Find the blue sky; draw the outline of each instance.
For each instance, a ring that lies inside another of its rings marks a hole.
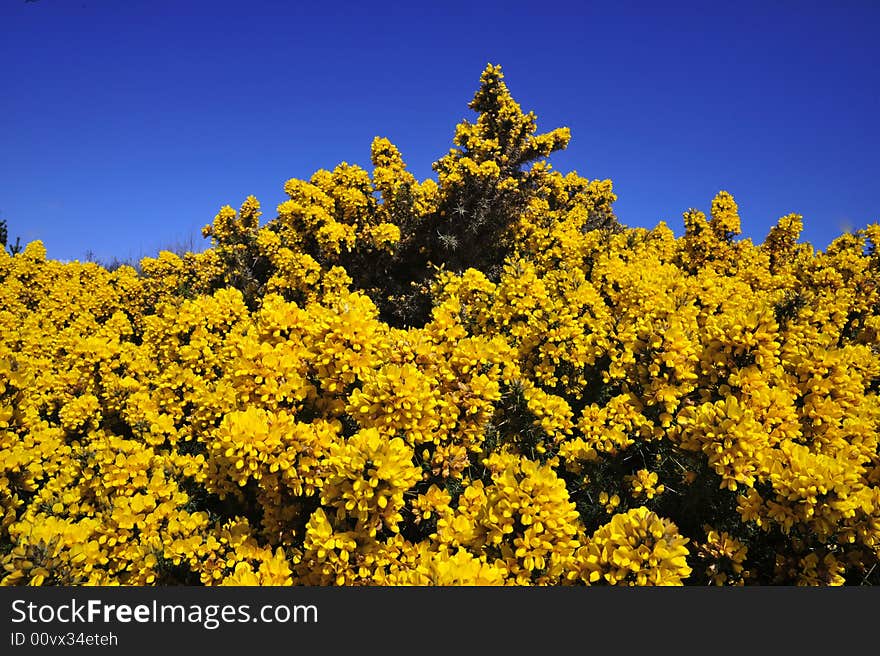
[[[82,259],[89,249],[99,258],[139,258],[193,237],[203,247],[199,231],[225,203],[237,207],[249,193],[258,196],[269,219],[283,198],[283,181],[346,161],[369,167],[369,145],[376,134],[392,139],[417,177],[432,176],[431,163],[448,150],[456,122],[473,114],[467,108],[486,62],[501,64],[514,99],[537,113],[540,130],[569,125],[573,135],[569,149],[550,160],[558,170],[614,180],[619,218],[629,226],[653,227],[662,219],[681,235],[683,211],[692,206],[707,211],[717,190],[730,190],[740,206],[744,235],[760,241],[779,216],[793,211],[805,215],[803,239],[821,250],[839,233],[880,220],[880,38],[879,2],[667,2],[488,2],[398,3],[169,0],[0,0],[0,216],[23,241],[43,239],[51,258]]]

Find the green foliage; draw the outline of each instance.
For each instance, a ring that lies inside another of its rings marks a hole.
[[[20,237],[16,237],[16,240],[14,244],[8,244],[8,231],[7,224],[5,220],[0,219],[0,244],[3,248],[8,250],[10,254],[15,255],[21,252],[25,246],[20,243]]]

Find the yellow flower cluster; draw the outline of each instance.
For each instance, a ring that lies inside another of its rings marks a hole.
[[[567,129],[537,134],[535,118],[513,102],[497,67],[488,67],[472,104],[480,119],[458,126],[454,148],[435,165],[438,180],[417,181],[387,138],[373,141],[372,172],[344,163],[307,181],[289,180],[275,218],[261,225],[259,201],[249,196],[237,211],[225,205],[205,231],[213,247],[182,257],[166,252],[111,272],[95,264],[49,260],[40,241],[13,256],[0,253],[0,580],[3,584],[146,585],[277,585],[846,584],[880,580],[880,225],[839,237],[823,252],[798,242],[803,218],[783,216],[760,245],[743,238],[734,197],[719,192],[709,214],[687,210],[680,239],[663,222],[652,230],[615,226],[611,183],[556,173],[542,158],[568,144]],[[482,269],[475,258],[484,246],[490,260]]]
[[[622,514],[615,515],[611,522],[597,529],[588,543],[579,549],[577,568],[568,573],[571,578],[579,577],[589,583],[597,583],[637,585],[681,585],[691,572],[686,559],[689,553],[685,545],[689,540],[680,536],[675,525],[643,507],[639,507]]]
[[[365,532],[371,537],[375,536],[377,529],[385,528],[395,533],[399,531],[398,524],[402,519],[400,512],[404,505],[403,495],[421,478],[421,470],[412,464],[413,452],[400,437],[388,439],[376,430],[370,428],[361,430],[343,443],[335,442],[331,445],[328,459],[331,468],[321,492],[321,502],[327,506],[336,507],[336,520],[355,519],[355,530]]]
[[[704,528],[706,532],[705,542],[698,545],[697,557],[706,559],[706,577],[715,585],[743,585],[750,574],[744,567],[743,563],[748,553],[748,547],[739,541],[733,538],[726,531],[718,532],[707,525]]]

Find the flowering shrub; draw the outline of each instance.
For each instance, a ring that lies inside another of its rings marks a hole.
[[[436,163],[437,180],[417,181],[387,138],[372,143],[372,172],[348,164],[288,183],[276,217],[262,224],[259,202],[249,196],[238,211],[226,205],[204,231],[213,246],[203,253],[146,258],[136,270],[48,259],[40,241],[0,258],[0,575],[3,584],[260,585],[856,584],[880,580],[880,225],[839,237],[822,253],[799,241],[801,216],[783,216],[761,244],[741,239],[737,205],[726,191],[715,196],[709,217],[689,209],[680,239],[663,223],[652,230],[623,228],[614,217],[612,183],[556,173],[544,159],[568,143],[566,128],[538,135],[534,118],[512,100],[498,67],[489,66],[471,106],[480,118],[457,126],[453,149]]]

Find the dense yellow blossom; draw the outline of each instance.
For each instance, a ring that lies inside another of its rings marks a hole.
[[[578,550],[575,558],[576,568],[570,571],[569,577],[578,576],[589,584],[596,583],[640,585],[679,585],[692,572],[685,558],[690,554],[686,546],[688,539],[679,535],[675,525],[643,507],[637,507],[625,513],[614,515],[609,523],[596,530],[586,544]]]
[[[685,210],[681,238],[664,222],[651,229],[622,227],[614,219],[612,183],[554,171],[545,158],[569,144],[567,128],[538,133],[535,115],[514,102],[497,66],[487,67],[471,106],[479,116],[456,127],[453,148],[435,163],[436,179],[417,180],[392,142],[377,136],[370,149],[372,171],[347,163],[283,184],[287,198],[267,222],[255,197],[221,208],[204,232],[212,246],[200,254],[162,252],[132,268],[52,260],[38,241],[14,256],[0,252],[0,583],[7,585],[355,585],[760,584],[823,585],[880,582],[880,224],[840,236],[823,252],[799,241],[803,216],[783,215],[761,244],[742,238],[737,203],[725,190],[711,200],[709,211]]]

